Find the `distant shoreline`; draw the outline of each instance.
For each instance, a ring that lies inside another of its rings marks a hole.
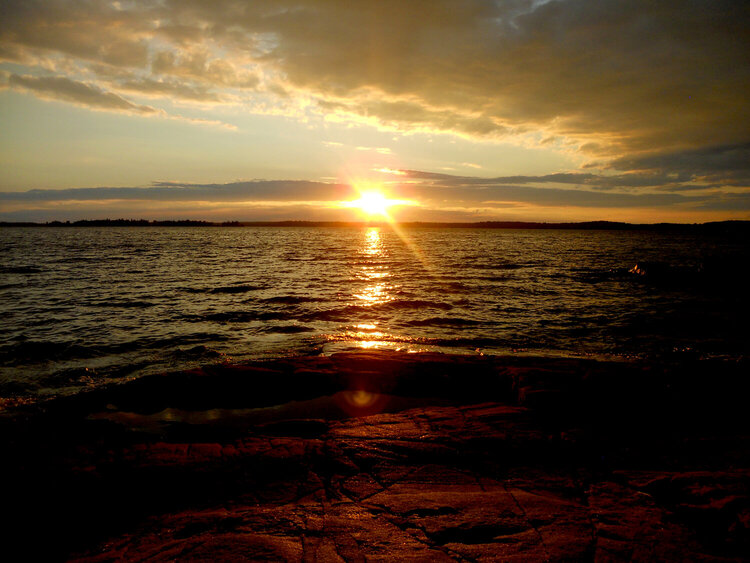
[[[621,230],[676,231],[694,230],[702,232],[717,232],[750,233],[750,221],[731,220],[726,221],[699,223],[634,223],[603,221],[573,222],[554,223],[550,222],[489,221],[477,222],[402,222],[397,225],[403,228],[457,228],[490,229],[569,230]],[[216,222],[193,220],[169,220],[165,221],[122,219],[103,219],[104,220],[55,221],[42,223],[32,222],[0,222],[0,227],[192,227],[323,227],[336,228],[389,227],[390,223],[383,221],[304,221],[300,220],[272,221],[238,221]]]

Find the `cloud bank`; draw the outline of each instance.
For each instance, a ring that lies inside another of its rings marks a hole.
[[[6,0],[0,9],[0,57],[25,68],[27,72],[12,75],[6,85],[37,95],[107,110],[151,114],[154,108],[131,101],[130,95],[190,104],[234,104],[248,111],[304,112],[401,130],[447,132],[477,139],[506,139],[540,134],[546,143],[589,155],[597,166],[621,170],[686,168],[681,162],[722,147],[725,153],[748,150],[750,115],[750,3],[725,0],[674,2],[595,0],[416,0],[412,1],[328,0],[132,0],[119,2],[83,0]],[[719,181],[737,180],[734,160],[714,161],[713,176]]]
[[[635,222],[684,221],[688,215],[708,220],[750,217],[750,194],[745,192],[727,193],[713,189],[683,191],[672,189],[657,191],[659,182],[667,182],[667,187],[677,185],[670,179],[657,176],[605,176],[587,173],[486,178],[471,176],[459,176],[412,170],[388,171],[399,179],[381,184],[390,197],[415,201],[418,205],[393,210],[399,220],[434,221],[523,220],[588,220],[605,218]],[[0,192],[0,220],[14,221],[119,217],[141,217],[162,219],[195,218],[225,220],[353,220],[359,217],[340,203],[358,198],[356,189],[348,184],[308,181],[253,180],[223,184],[191,184],[159,181],[150,187],[108,187]],[[639,188],[628,192],[611,188],[631,185]],[[652,188],[647,192],[641,189],[646,183]]]

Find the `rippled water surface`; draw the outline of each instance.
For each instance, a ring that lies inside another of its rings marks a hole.
[[[123,228],[0,228],[0,396],[71,391],[111,379],[225,361],[368,348],[496,353],[517,352],[594,356],[653,357],[696,355],[735,358],[748,354],[746,279],[738,279],[734,267],[750,262],[745,240],[681,233],[413,228],[398,233],[386,228]],[[628,271],[637,264],[651,263],[646,276]]]

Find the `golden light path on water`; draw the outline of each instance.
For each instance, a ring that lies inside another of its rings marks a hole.
[[[364,231],[364,240],[359,253],[363,259],[360,267],[354,276],[355,280],[366,282],[365,286],[352,293],[357,305],[366,311],[366,308],[385,304],[396,299],[393,292],[395,286],[388,265],[388,252],[381,227],[371,226]],[[423,267],[427,276],[431,275],[433,269],[420,249],[400,227],[388,210],[393,207],[419,205],[417,201],[389,198],[381,191],[380,187],[364,182],[355,181],[351,183],[359,195],[358,199],[351,201],[343,201],[338,204],[343,207],[356,209],[369,220],[376,219],[387,223],[387,229],[392,231],[398,236],[415,258]],[[364,349],[393,348],[412,352],[420,351],[407,344],[415,343],[412,339],[391,334],[379,325],[380,321],[374,319],[354,325],[343,334],[331,335],[331,340],[342,340]]]
[[[386,266],[381,262],[376,264],[368,263],[362,266],[361,270],[358,274],[358,278],[365,280],[369,284],[360,292],[353,295],[361,301],[360,305],[370,306],[383,304],[394,299],[392,295],[388,292],[388,279],[391,275]],[[366,257],[372,259],[383,258],[385,254],[379,228],[370,228],[365,232],[366,244],[363,253]]]
[[[357,324],[352,324],[342,332],[329,335],[328,339],[334,342],[345,342],[352,346],[364,349],[393,348],[400,350],[410,339],[393,335],[385,331],[380,325],[381,321],[377,317],[376,307],[395,300],[394,290],[398,288],[393,283],[388,263],[388,253],[380,227],[368,227],[364,232],[363,243],[357,253],[359,258],[355,260],[356,268],[351,278],[355,288],[350,295],[354,301],[354,305],[361,309],[362,313],[359,317]],[[372,310],[373,314],[368,316],[368,310]]]
[[[364,287],[352,296],[365,308],[384,304],[395,299],[392,292],[393,288],[390,279],[392,275],[387,264],[387,251],[379,227],[370,227],[365,231],[363,247],[359,252],[363,259],[354,279],[365,281]],[[358,416],[374,414],[383,410],[388,402],[388,397],[371,389],[372,382],[364,381],[354,381],[352,388],[340,394],[340,406],[347,413]],[[375,349],[392,345],[392,337],[379,329],[377,321],[355,324],[356,330],[347,334],[357,347],[365,349]]]
[[[332,335],[332,339],[346,341],[359,348],[368,349],[390,348],[412,352],[423,350],[423,347],[413,347],[418,342],[412,338],[389,333],[387,327],[381,326],[381,321],[377,319],[377,313],[372,315],[371,319],[366,319],[368,309],[383,305],[396,300],[395,296],[399,288],[388,265],[389,256],[382,227],[368,227],[364,232],[364,239],[359,254],[362,258],[353,276],[353,282],[364,282],[363,286],[355,289],[351,295],[355,299],[355,303],[362,311],[359,324],[351,325],[350,329],[339,335]]]
[[[367,283],[362,290],[354,294],[360,305],[367,307],[384,304],[395,299],[391,292],[392,287],[390,283],[391,273],[383,259],[387,256],[379,227],[370,227],[365,232],[365,238],[363,248],[360,252],[366,259],[355,277]],[[378,320],[367,323],[361,323],[355,326],[359,330],[349,335],[356,340],[358,347],[369,349],[391,344],[386,340],[381,339],[387,335],[378,329]]]

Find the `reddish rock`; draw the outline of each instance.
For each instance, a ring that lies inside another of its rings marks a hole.
[[[729,408],[711,409],[710,425],[692,425],[695,404],[712,405],[705,389],[693,389],[689,374],[664,372],[650,381],[654,391],[645,395],[632,388],[644,384],[644,371],[638,367],[565,360],[366,353],[281,361],[258,366],[224,367],[188,373],[185,387],[172,399],[164,384],[180,385],[181,374],[170,374],[114,389],[51,404],[5,423],[2,450],[7,454],[1,478],[15,485],[4,508],[15,516],[8,539],[24,549],[28,558],[92,561],[195,560],[316,561],[742,560],[750,551],[750,471],[747,421]],[[287,386],[295,401],[270,410],[260,390],[279,397]],[[234,395],[251,372],[258,389],[243,400]],[[300,379],[322,379],[325,396],[313,397],[314,385],[289,386]],[[153,385],[147,407],[128,410]],[[733,380],[728,372],[720,375],[725,385]],[[430,397],[418,397],[417,389],[428,390]],[[30,539],[48,537],[45,544]]]

